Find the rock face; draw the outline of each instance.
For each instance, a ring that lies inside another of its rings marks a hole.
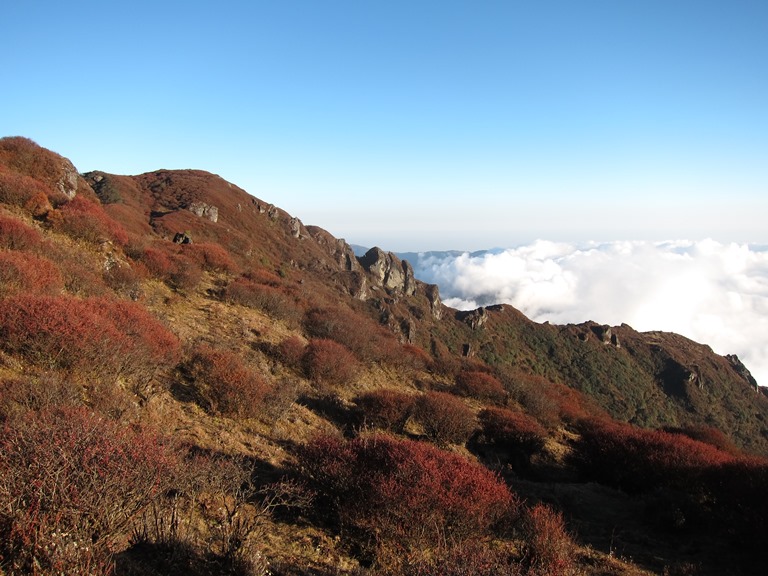
[[[197,216],[206,218],[214,223],[218,221],[219,210],[216,206],[210,205],[203,202],[196,202],[191,203],[188,207],[188,210]]]
[[[74,198],[77,193],[78,183],[78,173],[72,162],[67,159],[62,159],[62,175],[56,184],[60,191],[70,199]]]
[[[345,240],[336,238],[328,232],[320,227],[310,225],[305,228],[309,234],[319,245],[324,247],[342,269],[348,271],[357,271],[360,267],[356,257],[352,248]]]
[[[620,342],[617,335],[613,333],[611,327],[607,325],[595,325],[591,327],[594,333],[603,343],[607,345],[611,344],[618,348],[621,347]]]
[[[476,330],[482,327],[488,321],[488,313],[484,307],[481,307],[474,310],[463,312],[457,312],[457,318],[464,322],[472,328],[472,330]]]
[[[755,390],[759,390],[758,382],[755,379],[750,372],[738,357],[735,353],[730,355],[726,355],[725,357],[729,362],[736,372],[750,384]]]
[[[430,309],[434,319],[438,320],[442,317],[443,307],[439,292],[439,289],[437,285],[429,284],[431,285],[426,285],[425,291],[430,305]]]
[[[402,261],[393,254],[374,246],[366,254],[358,259],[361,266],[372,275],[376,284],[382,287],[391,295],[411,296],[415,293],[416,285],[413,269],[408,261]]]

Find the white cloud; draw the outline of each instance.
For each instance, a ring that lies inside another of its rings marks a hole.
[[[589,320],[612,325],[627,323],[639,331],[657,330],[672,331],[709,345],[719,354],[736,353],[762,385],[768,385],[768,248],[744,244],[722,244],[712,240],[657,243],[645,242],[618,242],[575,245],[542,241],[520,247],[473,256],[467,253],[457,256],[422,254],[413,264],[418,278],[438,285],[445,304],[463,310],[496,303],[510,303],[536,322],[577,323]]]

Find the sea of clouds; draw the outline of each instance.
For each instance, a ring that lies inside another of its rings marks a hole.
[[[675,332],[710,346],[719,354],[737,354],[760,384],[768,386],[768,247],[744,244],[723,244],[712,240],[656,243],[650,242],[619,242],[575,244],[540,241],[514,248],[477,253],[424,253],[411,260],[417,279],[438,285],[445,305],[464,310],[497,303],[511,304],[534,321],[561,324],[591,320],[604,324],[617,325],[625,323],[640,331],[659,330]]]

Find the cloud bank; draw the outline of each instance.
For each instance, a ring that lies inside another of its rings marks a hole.
[[[657,243],[645,242],[619,242],[579,245],[541,241],[515,248],[472,255],[467,252],[458,256],[444,253],[421,254],[412,262],[417,278],[438,285],[445,304],[458,309],[469,309],[496,303],[509,303],[535,321],[562,324],[589,320],[612,325],[626,323],[639,331],[658,330],[675,332],[710,346],[719,354],[737,354],[760,384],[768,386],[768,247],[743,244],[722,244],[712,240]]]

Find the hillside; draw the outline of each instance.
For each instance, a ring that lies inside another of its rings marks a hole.
[[[416,280],[409,262],[375,247],[358,256],[349,244],[212,174],[198,170],[162,170],[134,176],[78,172],[69,160],[22,137],[0,139],[0,422],[0,574],[409,574],[758,574],[768,517],[768,399],[736,356],[720,357],[707,346],[668,332],[640,333],[627,326],[537,324],[506,304],[461,313],[442,304],[437,287]]]

